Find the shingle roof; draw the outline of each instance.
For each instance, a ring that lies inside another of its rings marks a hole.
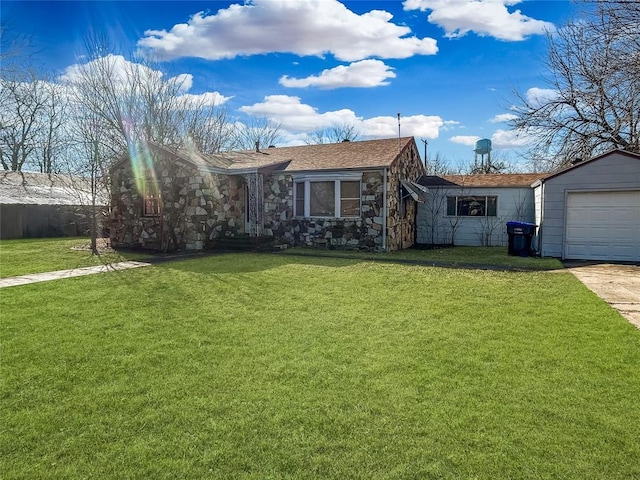
[[[539,179],[546,177],[549,173],[522,173],[518,174],[485,174],[463,175],[446,175],[442,177],[436,176],[423,176],[417,182],[428,187],[442,187],[446,186],[457,187],[473,187],[477,188],[484,187],[528,187]]]
[[[84,179],[63,175],[28,172],[1,172],[0,177],[0,204],[41,205],[90,205],[89,183]],[[100,199],[102,204],[108,204],[106,192]]]
[[[409,143],[413,141],[413,137],[404,137],[398,140],[398,138],[313,145],[286,147],[266,148],[258,152],[254,150],[225,152],[212,155],[206,155],[191,151],[173,149],[173,153],[198,165],[233,171],[263,168],[271,166],[281,171],[292,172],[327,170],[363,169],[389,167],[399,154],[399,148],[404,149]]]

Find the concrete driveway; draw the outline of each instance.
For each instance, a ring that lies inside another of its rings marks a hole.
[[[608,303],[624,317],[640,329],[640,266],[634,265],[626,265],[587,263],[566,262],[565,266],[581,281],[591,290]]]

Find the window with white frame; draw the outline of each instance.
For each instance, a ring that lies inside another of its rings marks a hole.
[[[471,216],[478,217],[497,216],[497,196],[447,196],[447,216]]]
[[[340,217],[360,217],[360,181],[340,181]]]
[[[344,178],[303,177],[295,179],[294,198],[294,215],[300,217],[327,217],[339,218],[360,217],[360,210],[361,174],[357,178],[352,175]]]
[[[308,216],[315,217],[335,217],[336,208],[335,207],[335,181],[320,181],[316,182],[309,182],[309,186],[310,208]]]

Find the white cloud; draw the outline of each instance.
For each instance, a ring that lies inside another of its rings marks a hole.
[[[83,78],[83,72],[100,71],[108,71],[110,76],[116,85],[125,85],[130,78],[135,75],[143,79],[158,79],[162,77],[163,73],[138,63],[128,61],[121,55],[109,54],[105,56],[82,64],[75,64],[67,67],[59,79],[63,82],[74,83]],[[175,78],[185,81],[187,80],[183,75],[179,75]]]
[[[320,113],[312,106],[300,102],[300,98],[296,96],[278,95],[265,96],[264,101],[250,106],[243,106],[238,110],[251,116],[264,117],[282,124],[282,128],[294,132],[309,132],[335,124],[347,123],[352,124],[359,123],[359,119],[352,110],[344,109],[330,112]]]
[[[499,149],[518,148],[526,147],[533,143],[534,138],[530,135],[525,134],[524,132],[520,132],[513,130],[506,130],[498,129],[493,134],[491,138],[493,148]]]
[[[508,130],[498,129],[491,135],[492,149],[506,149],[526,147],[532,143],[533,137],[524,133],[513,130]],[[483,137],[472,135],[466,136],[461,135],[451,137],[450,141],[459,144],[475,147],[475,142]]]
[[[346,109],[321,113],[315,108],[309,105],[301,103],[300,98],[296,96],[276,95],[266,96],[263,102],[248,106],[241,107],[240,111],[253,116],[263,117],[282,125],[283,134],[286,138],[299,140],[307,137],[301,134],[308,133],[337,124],[345,124],[354,125],[363,138],[385,138],[397,136],[398,132],[398,123],[397,116],[382,116],[365,119],[356,115],[352,110]],[[414,115],[401,118],[401,135],[406,136],[417,136],[425,138],[437,138],[439,134],[439,129],[445,124],[439,116]]]
[[[450,141],[454,143],[471,146],[475,146],[476,141],[480,139],[482,137],[470,135],[472,136],[457,135],[450,138]]]
[[[504,114],[499,114],[494,116],[490,121],[493,123],[502,123],[510,121],[515,119],[518,118],[517,115],[509,113],[502,113]]]
[[[331,69],[327,69],[317,76],[311,76],[301,79],[291,78],[286,75],[280,78],[279,83],[286,87],[295,87],[299,88],[312,87],[317,87],[323,89],[332,89],[350,87],[368,88],[389,85],[388,78],[395,78],[396,75],[391,68],[379,60],[364,60],[345,66],[342,65]]]
[[[64,84],[72,84],[82,79],[83,72],[91,72],[93,68],[107,68],[116,85],[125,88],[131,78],[150,79],[159,80],[164,76],[160,70],[155,70],[145,65],[129,61],[120,55],[110,54],[104,57],[82,64],[75,64],[67,67],[58,80]],[[179,74],[168,79],[167,82],[175,82],[178,86],[179,98],[193,104],[205,106],[212,106],[221,105],[230,100],[232,96],[227,97],[216,91],[197,94],[186,93],[193,87],[193,74]],[[101,67],[95,66],[101,61]]]
[[[213,92],[207,92],[200,94],[183,94],[177,98],[185,100],[191,105],[212,106],[219,106],[229,101],[233,96],[228,97],[222,96],[219,92],[215,91]]]
[[[529,88],[526,93],[526,99],[529,104],[535,107],[539,106],[551,100],[558,98],[559,92],[555,90],[535,87]]]
[[[451,120],[447,120],[443,122],[442,131],[447,131],[451,130],[455,128],[459,128],[460,124],[460,122],[459,121]]]
[[[555,30],[554,24],[548,22],[537,20],[522,14],[520,10],[510,12],[507,7],[521,3],[522,0],[405,0],[403,6],[405,10],[431,10],[427,21],[438,25],[444,29],[447,37],[454,38],[461,37],[472,31],[481,36],[490,36],[500,40],[511,41],[523,41],[527,36]]]
[[[234,4],[211,15],[199,12],[190,17],[187,23],[174,25],[170,30],[148,30],[137,45],[145,53],[161,60],[169,60],[182,57],[196,57],[215,60],[243,55],[255,55],[276,52],[293,53],[302,56],[321,56],[330,53],[340,60],[352,62],[371,57],[386,58],[407,58],[416,55],[431,55],[437,53],[437,45],[435,39],[410,36],[411,28],[391,23],[393,16],[385,11],[375,10],[359,15],[349,10],[337,0],[253,0],[242,5]]]
[[[192,88],[193,84],[193,76],[190,74],[180,74],[175,77],[172,80],[176,82],[180,87],[180,92],[188,92]]]
[[[438,116],[415,115],[409,116],[401,117],[401,136],[413,136],[434,139],[439,137],[439,130],[443,124],[442,119]],[[362,131],[367,136],[381,138],[390,138],[398,135],[398,125],[397,116],[382,116],[367,119],[362,122]]]

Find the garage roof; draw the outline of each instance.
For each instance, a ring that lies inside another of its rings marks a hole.
[[[532,183],[548,175],[548,173],[521,173],[519,174],[484,174],[462,175],[428,176],[423,176],[417,181],[422,185],[428,187],[451,187],[460,188],[464,187],[471,188],[501,188],[530,187]]]
[[[0,172],[0,204],[31,205],[87,205],[91,203],[90,189],[87,180],[82,178],[63,175],[31,172],[12,172]],[[100,204],[107,204],[107,195],[103,193]]]

